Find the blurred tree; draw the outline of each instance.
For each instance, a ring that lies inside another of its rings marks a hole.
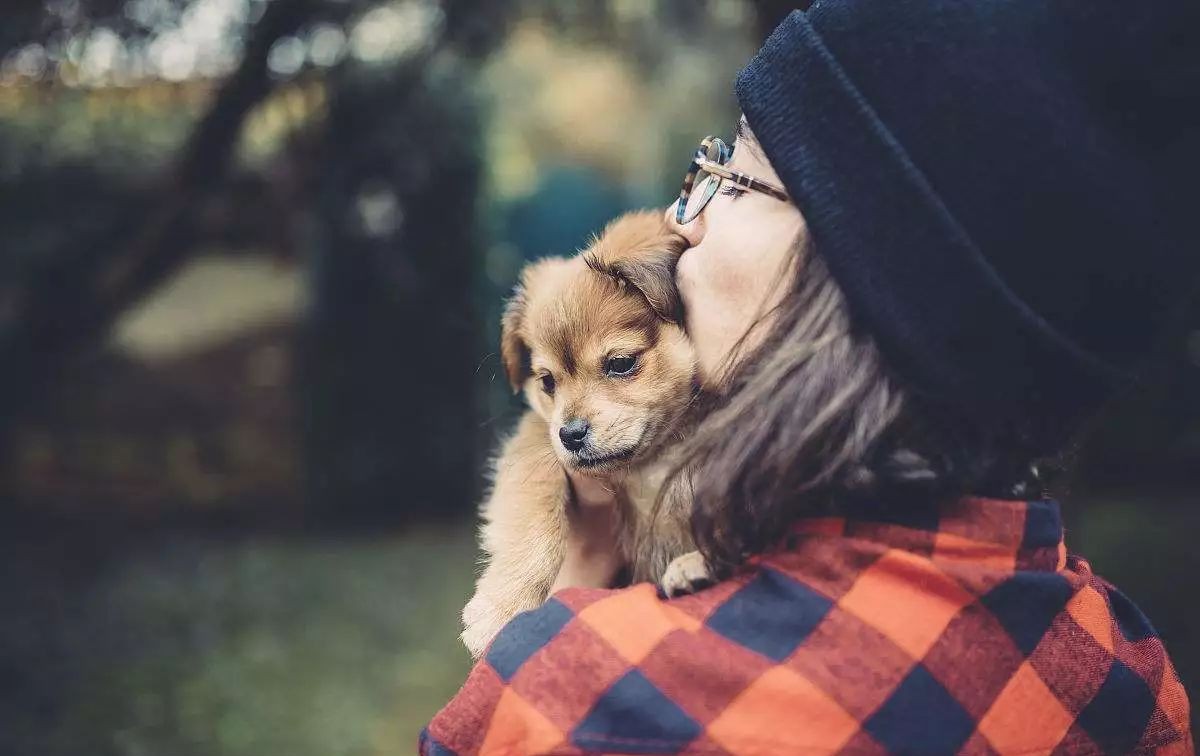
[[[474,358],[480,347],[478,320],[470,298],[477,259],[474,218],[481,150],[470,72],[503,36],[510,3],[340,0],[250,0],[232,32],[242,47],[184,140],[161,171],[147,165],[104,165],[100,145],[81,161],[27,148],[10,124],[0,124],[0,219],[11,232],[0,260],[0,397],[0,433],[38,400],[53,398],[53,380],[102,342],[115,318],[212,240],[290,245],[297,227],[309,235],[315,298],[305,385],[310,470],[319,501],[362,512],[395,511],[412,502],[431,509],[433,497],[461,511],[473,486],[478,434],[472,432]],[[80,50],[102,30],[142,56],[199,8],[203,0],[21,2],[0,34],[0,61],[56,92],[79,71]],[[257,170],[246,170],[239,153],[244,123],[272,92],[309,74],[319,33],[336,42],[320,73],[329,111],[318,111],[316,127],[288,137],[277,155]]]
[[[268,53],[277,40],[311,22],[324,5],[310,0],[279,0],[269,5],[248,33],[240,64],[221,86],[203,118],[199,120],[165,177],[152,180],[154,192],[132,201],[127,192],[106,192],[108,182],[94,175],[76,188],[86,187],[90,194],[90,223],[51,227],[55,248],[47,247],[24,271],[8,269],[14,276],[0,283],[0,363],[9,366],[0,377],[0,426],[73,356],[105,335],[114,318],[172,271],[196,248],[193,211],[226,189],[241,126],[247,114],[269,91],[273,82],[267,66]],[[61,213],[54,187],[72,185],[71,176],[51,166],[45,193],[37,196],[51,212]],[[32,181],[20,173],[1,188],[7,198],[28,194]],[[347,13],[341,4],[333,4],[340,14]]]
[[[504,34],[506,9],[502,4],[458,2],[432,23],[436,30],[410,58],[385,66],[346,66],[335,73],[324,136],[319,198],[311,247],[316,291],[307,343],[307,469],[316,505],[343,518],[425,514],[461,514],[478,491],[477,459],[488,440],[480,431],[476,374],[482,342],[474,281],[483,259],[475,224],[482,163],[479,110],[472,95],[471,62],[488,53]]]

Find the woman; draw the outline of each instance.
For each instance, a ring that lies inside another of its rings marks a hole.
[[[668,601],[646,584],[608,591],[616,572],[610,524],[614,505],[602,482],[575,479],[573,538],[553,595],[542,608],[514,619],[421,739],[424,754],[506,753],[1131,752],[1191,753],[1187,697],[1152,627],[1130,601],[1065,550],[1057,505],[1042,492],[1059,453],[1109,397],[1129,382],[1197,268],[1197,256],[1182,244],[1184,182],[1198,165],[1198,55],[1179,30],[1196,28],[1194,3],[1166,0],[1156,4],[825,0],[786,19],[736,81],[744,121],[732,151],[706,140],[670,217],[690,244],[676,275],[705,382],[717,398],[686,450],[695,486],[695,534],[717,583],[692,595]]]

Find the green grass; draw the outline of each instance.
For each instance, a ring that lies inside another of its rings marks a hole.
[[[469,522],[456,527],[422,527],[404,535],[367,538],[259,537],[234,540],[171,535],[129,554],[106,554],[94,574],[52,580],[38,588],[5,572],[18,593],[0,621],[2,636],[18,641],[0,653],[3,668],[28,666],[22,703],[0,715],[0,753],[243,756],[339,756],[413,753],[418,731],[456,690],[469,670],[469,660],[457,639],[457,614],[472,586],[474,546]],[[25,563],[20,573],[38,576],[38,566]]]

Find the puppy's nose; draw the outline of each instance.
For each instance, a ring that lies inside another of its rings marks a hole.
[[[568,421],[561,426],[559,432],[559,436],[563,445],[568,451],[575,452],[579,451],[584,445],[584,440],[590,429],[589,423],[585,420],[576,418]]]

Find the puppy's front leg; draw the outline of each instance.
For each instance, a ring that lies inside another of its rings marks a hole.
[[[482,508],[481,546],[484,553],[485,568],[477,583],[475,593],[462,612],[464,627],[462,639],[474,658],[478,658],[500,629],[516,614],[536,607],[543,602],[561,565],[567,525],[565,507],[569,491],[567,478],[551,447],[546,422],[530,410],[523,418],[495,464],[493,489]]]

